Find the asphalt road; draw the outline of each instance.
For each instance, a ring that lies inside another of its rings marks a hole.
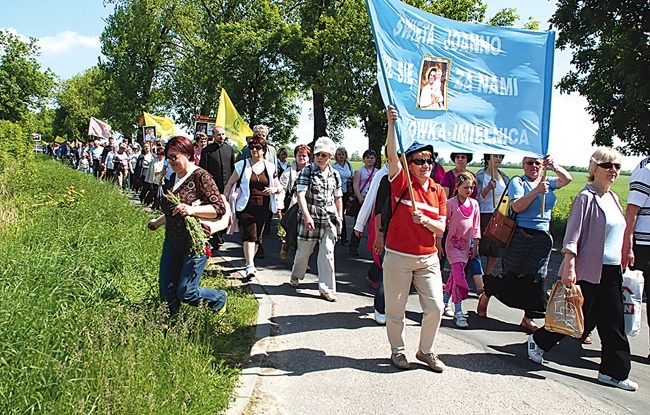
[[[336,245],[336,266],[338,302],[330,303],[320,298],[317,287],[315,254],[310,262],[312,270],[296,290],[288,284],[294,251],[285,263],[279,260],[279,244],[274,225],[272,234],[265,237],[266,258],[255,260],[259,272],[251,284],[263,289],[271,303],[270,320],[261,323],[270,331],[270,337],[264,340],[264,350],[255,349],[253,358],[264,358],[246,414],[429,414],[457,412],[472,414],[506,413],[511,414],[627,414],[650,414],[650,365],[648,359],[648,327],[644,320],[642,333],[630,339],[633,357],[631,378],[639,383],[639,391],[629,392],[602,385],[596,381],[600,353],[598,335],[594,334],[594,345],[582,345],[578,340],[567,338],[545,355],[547,362],[542,366],[527,359],[526,343],[527,335],[518,329],[523,312],[505,307],[496,300],[491,300],[486,320],[476,317],[476,298],[473,294],[464,303],[464,310],[469,313],[469,329],[456,329],[451,319],[443,320],[435,351],[448,367],[443,374],[435,374],[415,359],[421,315],[416,293],[411,294],[407,308],[406,349],[413,368],[407,372],[396,369],[389,362],[390,350],[384,327],[377,325],[372,317],[374,291],[365,278],[371,256],[365,249],[366,239],[362,239],[359,258],[349,258],[346,246]],[[219,253],[236,269],[243,270],[240,235],[228,236]],[[559,254],[554,252],[549,275],[556,275]]]

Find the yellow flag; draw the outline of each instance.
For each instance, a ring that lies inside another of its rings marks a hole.
[[[240,150],[246,145],[246,136],[252,136],[253,132],[240,116],[226,92],[222,87],[216,119],[216,126],[221,126],[225,129],[226,137],[236,142]]]
[[[56,136],[54,141],[57,143],[64,143],[65,141],[65,139],[57,135],[58,136]]]
[[[156,135],[161,137],[174,135],[174,122],[171,118],[159,116],[155,116],[149,113],[143,112],[144,119],[145,125],[150,126],[156,126]]]

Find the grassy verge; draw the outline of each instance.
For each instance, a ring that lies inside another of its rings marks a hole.
[[[71,170],[54,161],[38,161],[29,175],[0,175],[3,192],[0,210],[7,213],[0,223],[0,388],[0,414],[40,413],[211,414],[225,410],[240,372],[240,363],[249,353],[257,310],[255,298],[219,275],[203,278],[204,285],[226,289],[229,295],[228,311],[220,316],[203,308],[183,307],[180,314],[171,318],[157,299],[157,273],[163,233],[146,230],[147,213],[134,207],[113,186],[98,183],[94,178]]]

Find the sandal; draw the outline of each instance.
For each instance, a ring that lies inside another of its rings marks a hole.
[[[582,343],[585,344],[589,345],[593,343],[593,340],[592,333],[588,333],[587,335],[582,338]]]

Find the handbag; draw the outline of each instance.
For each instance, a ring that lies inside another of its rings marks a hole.
[[[347,198],[345,209],[345,215],[353,217],[359,216],[358,215],[362,206],[357,197],[353,192],[352,195]],[[360,193],[362,193],[368,185],[374,176],[376,170],[373,170],[372,174],[368,176],[368,177],[364,182],[361,187]]]
[[[291,246],[297,247],[298,221],[298,216],[299,204],[295,203],[290,207],[287,210],[282,216],[280,220],[280,224],[285,230],[285,243]]]
[[[634,336],[638,335],[641,329],[642,311],[642,298],[644,286],[644,279],[642,271],[626,269],[623,275],[623,282],[622,286],[623,296],[623,307],[625,326],[625,331],[628,336]]]
[[[241,182],[244,172],[246,165],[246,159],[244,162],[241,173],[239,175],[236,185],[232,187],[230,192],[228,196],[227,203],[230,207],[231,215],[231,219],[227,227],[226,232],[227,235],[231,235],[239,231],[238,220],[236,216],[236,208],[237,200],[241,197],[243,193],[241,189]]]
[[[356,196],[354,194],[350,196],[349,197],[346,202],[346,213],[344,213],[348,216],[355,217],[359,214],[361,208],[361,204]]]
[[[502,248],[507,248],[509,247],[516,228],[516,214],[511,217],[510,197],[507,194],[509,184],[515,179],[513,177],[499,199],[499,203],[493,213],[483,234],[483,236],[489,239]]]
[[[220,194],[225,207],[226,212],[222,215],[220,217],[208,219],[202,218],[197,218],[200,224],[205,231],[210,235],[212,235],[219,231],[221,231],[228,228],[230,224],[232,219],[231,207],[226,198],[224,194]],[[197,201],[192,205],[199,205],[201,201]]]
[[[553,284],[546,311],[545,322],[545,329],[551,332],[567,335],[577,338],[581,338],[584,331],[584,318],[582,308],[584,301],[580,288],[576,283],[571,286],[564,285],[560,280]]]

